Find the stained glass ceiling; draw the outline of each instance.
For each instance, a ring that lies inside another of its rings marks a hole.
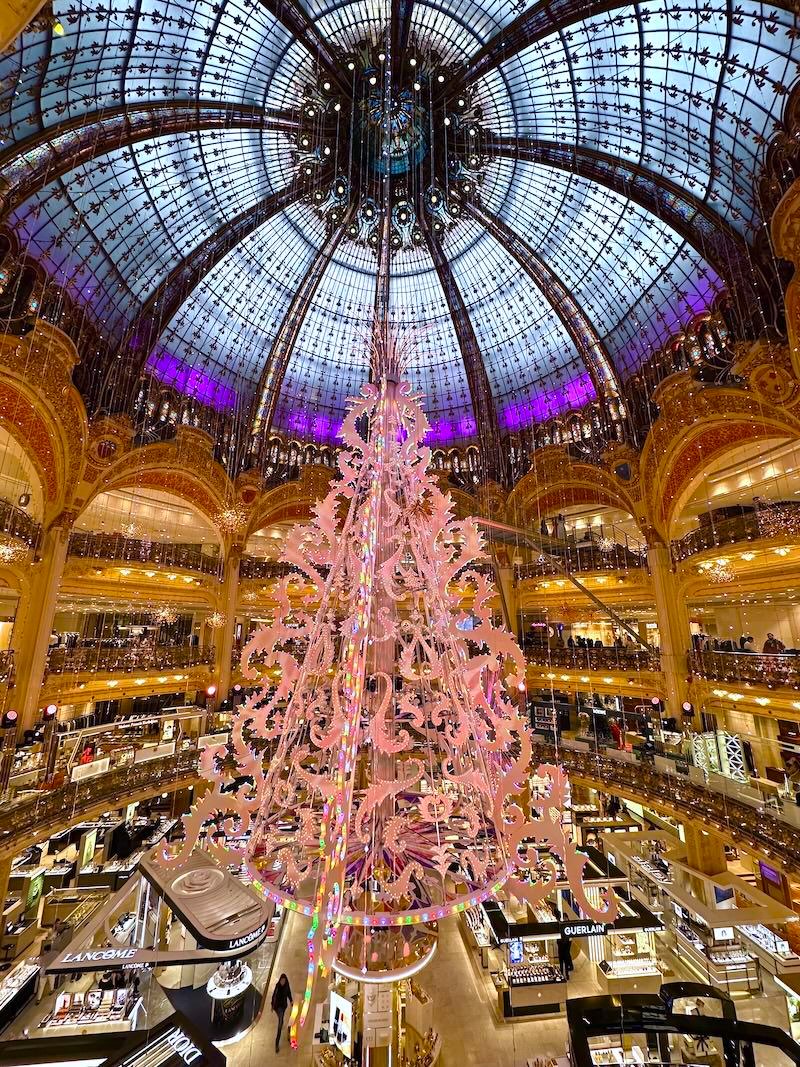
[[[743,9],[729,0],[644,0],[635,4],[552,2],[325,3],[320,0],[169,0],[87,5],[54,0],[53,25],[26,32],[0,62],[0,186],[5,192],[6,220],[22,248],[91,315],[117,353],[161,380],[223,411],[268,412],[269,425],[306,437],[333,439],[346,399],[367,375],[365,349],[377,308],[417,342],[409,373],[425,395],[434,441],[445,444],[474,436],[481,410],[475,391],[488,390],[499,430],[516,429],[614,392],[677,331],[727,290],[753,315],[759,296],[741,289],[763,221],[757,190],[765,153],[799,69],[794,15],[758,1]],[[384,181],[379,142],[366,139],[371,107],[379,136],[388,113],[397,166]]]

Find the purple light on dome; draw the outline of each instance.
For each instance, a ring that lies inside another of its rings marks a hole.
[[[618,362],[623,366],[634,369],[669,341],[672,336],[680,332],[697,316],[707,312],[720,292],[724,289],[724,285],[716,273],[707,267],[707,278],[697,276],[684,280],[681,298],[674,291],[659,309],[660,317],[648,316],[644,328],[637,331],[636,335],[626,343]]]
[[[451,442],[454,437],[454,429],[451,421],[444,419],[431,419],[429,428],[425,436],[425,443],[433,445],[442,445]]]
[[[236,408],[237,392],[228,386],[219,382],[210,375],[186,363],[164,349],[151,352],[146,364],[147,370],[162,382],[216,410],[227,411]]]
[[[336,419],[330,414],[318,412],[312,412],[305,409],[298,409],[289,411],[278,410],[273,423],[274,428],[290,435],[295,435],[305,440],[311,440],[321,443],[335,443],[342,424],[342,419]]]
[[[520,402],[502,409],[500,416],[501,425],[507,430],[516,431],[533,422],[544,421],[562,412],[581,407],[596,398],[596,392],[589,373],[585,372],[567,383],[563,386],[535,394]]]

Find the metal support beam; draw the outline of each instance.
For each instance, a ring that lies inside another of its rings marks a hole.
[[[458,341],[469,387],[484,472],[487,478],[503,484],[507,481],[506,458],[503,448],[497,412],[483,358],[469,314],[447,258],[442,250],[441,243],[431,231],[424,216],[424,210],[420,208],[418,215],[428,248],[448,306]]]
[[[599,15],[630,7],[621,0],[536,0],[532,7],[519,15],[500,30],[481,47],[469,60],[453,82],[446,87],[449,96],[484,76],[489,72],[544,38],[564,31],[574,22],[591,20]],[[796,14],[794,0],[779,0],[773,7]]]
[[[299,119],[291,112],[264,108],[258,105],[223,104],[216,101],[171,100],[119,106],[100,110],[50,126],[6,148],[0,155],[0,218],[7,216],[26,200],[50,183],[76,167],[124,146],[158,137],[202,130],[227,129],[269,130],[293,134],[300,129]]]
[[[164,329],[191,293],[226,255],[260,226],[298,200],[306,190],[305,183],[295,181],[282,190],[263,198],[218,229],[176,264],[147,299],[126,333],[120,348],[122,358],[113,362],[98,394],[98,403],[127,407],[147,359]]]
[[[414,0],[391,0],[390,23],[390,49],[389,53],[392,70],[392,84],[396,87],[401,84],[404,72],[409,41],[411,24],[414,6]]]
[[[629,199],[664,222],[690,244],[737,293],[741,323],[746,334],[761,329],[763,322],[762,309],[772,306],[778,283],[764,273],[760,263],[755,263],[745,238],[709,205],[662,174],[596,149],[541,140],[534,137],[503,137],[489,135],[485,150],[491,155],[541,164],[586,178]]]
[[[330,76],[340,90],[346,94],[349,90],[349,85],[341,70],[338,58],[332,47],[320,34],[315,26],[313,17],[306,11],[298,0],[260,0],[262,6],[314,57]]]
[[[297,290],[284,316],[263,368],[256,397],[257,405],[252,425],[252,437],[266,440],[269,436],[285,374],[303,323],[314,296],[344,234],[350,217],[350,213],[328,234]]]
[[[621,390],[613,362],[585,312],[571,295],[561,280],[535,251],[532,246],[497,216],[473,203],[466,203],[466,209],[519,263],[543,294],[564,326],[590,374],[598,397],[618,396]]]

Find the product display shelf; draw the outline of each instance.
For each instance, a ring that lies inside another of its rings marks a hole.
[[[737,931],[747,952],[753,954],[771,974],[779,976],[789,974],[795,975],[800,974],[800,955],[795,954],[791,949],[788,942],[763,924],[737,926]]]
[[[679,957],[703,978],[732,993],[744,993],[756,988],[758,983],[757,966],[753,956],[743,951],[738,944],[713,948],[706,944],[696,931],[684,924],[675,924],[674,929],[677,950]]]

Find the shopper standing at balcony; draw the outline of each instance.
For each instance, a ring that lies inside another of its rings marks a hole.
[[[610,730],[615,746],[618,750],[622,750],[624,747],[620,725],[616,719],[611,719],[610,724]]]
[[[785,651],[785,645],[770,632],[769,632],[763,646],[762,652],[766,654],[779,654]]]

